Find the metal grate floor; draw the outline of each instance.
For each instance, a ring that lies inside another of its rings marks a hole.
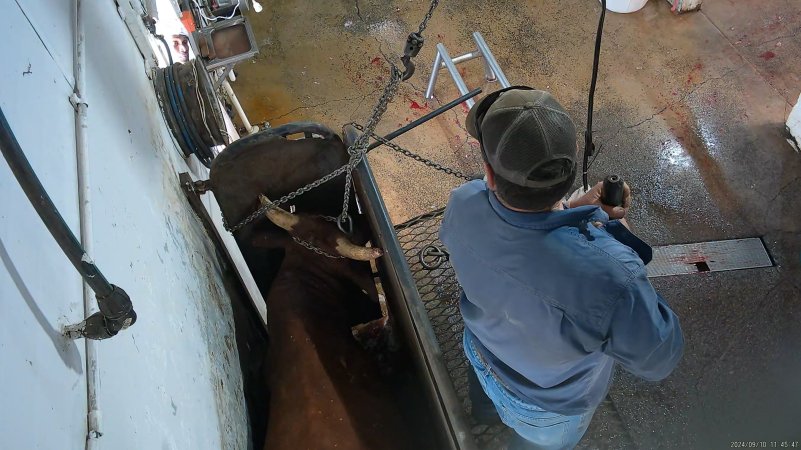
[[[445,261],[438,268],[428,269],[421,264],[419,254],[427,246],[432,245],[443,247],[438,237],[442,214],[442,210],[436,210],[431,213],[415,218],[396,227],[397,236],[402,247],[419,292],[438,340],[449,375],[466,412],[470,412],[470,403],[467,396],[467,385],[466,370],[470,369],[462,348],[462,339],[463,323],[458,307],[460,289],[453,270],[449,262]],[[480,448],[489,449],[497,449],[504,448],[504,444],[512,431],[503,425],[499,425],[491,427],[473,424],[472,433]]]
[[[468,398],[466,371],[470,369],[462,348],[463,323],[458,307],[460,289],[453,270],[449,262],[445,261],[438,267],[431,269],[424,267],[420,260],[421,251],[431,245],[442,247],[438,236],[443,210],[440,209],[413,219],[395,227],[397,234],[441,349],[450,378],[467,414],[468,420],[472,420],[469,415],[471,406]],[[627,430],[612,400],[607,396],[598,409],[584,438],[576,448],[582,449],[611,448],[633,448],[634,446]],[[487,450],[504,449],[512,431],[504,425],[488,426],[473,423],[472,428],[473,436],[480,448]],[[429,266],[435,258],[429,257],[425,260]]]

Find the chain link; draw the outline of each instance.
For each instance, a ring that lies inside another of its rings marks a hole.
[[[438,163],[421,156],[387,140],[380,136],[374,133],[370,133],[370,137],[375,139],[391,149],[401,154],[424,164],[425,165],[434,169],[464,180],[471,181],[475,179],[475,177],[467,175],[461,172]],[[350,125],[359,130],[364,132],[364,127],[356,123],[350,123]]]
[[[317,254],[330,258],[335,259],[344,259],[345,257],[338,255],[334,255],[330,254],[308,242],[297,237],[293,236],[293,240],[300,245],[307,249],[312,251]]]
[[[365,128],[365,130],[347,150],[350,155],[346,173],[342,212],[340,215],[340,222],[344,222],[347,217],[352,179],[352,172],[355,168],[363,159],[370,141],[370,135],[374,133],[375,128],[383,115],[386,111],[389,103],[396,93],[400,84],[402,77],[402,73],[395,65],[390,63],[391,69],[391,80],[385,88],[383,94],[374,108]]]
[[[432,0],[428,11],[419,26],[418,33],[421,35],[426,28],[435,10],[439,3],[439,0]]]
[[[267,210],[291,200],[302,194],[311,190],[335,178],[343,173],[347,170],[347,165],[346,165],[339,168],[325,176],[294,191],[269,204],[263,205],[240,222],[233,226],[229,226],[226,220],[224,220],[224,224],[227,230],[231,232],[235,232],[244,226],[252,222],[264,214]]]

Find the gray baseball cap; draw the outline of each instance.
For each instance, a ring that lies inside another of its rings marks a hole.
[[[479,140],[486,158],[495,173],[514,184],[527,187],[542,188],[552,187],[569,179],[576,170],[577,147],[576,142],[576,128],[571,118],[558,101],[548,92],[530,89],[509,89],[498,96],[490,94],[472,107],[466,121],[466,127],[471,136]],[[549,170],[539,170],[546,166]]]

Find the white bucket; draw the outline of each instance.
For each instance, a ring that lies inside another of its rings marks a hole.
[[[630,13],[638,11],[644,7],[648,0],[607,0],[607,10],[618,13]]]

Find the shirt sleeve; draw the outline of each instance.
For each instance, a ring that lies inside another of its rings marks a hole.
[[[644,268],[634,276],[616,305],[611,315],[604,352],[617,360],[629,372],[650,381],[658,381],[668,376],[678,363],[683,353],[684,341],[678,318],[665,301],[654,289],[648,280]]]

